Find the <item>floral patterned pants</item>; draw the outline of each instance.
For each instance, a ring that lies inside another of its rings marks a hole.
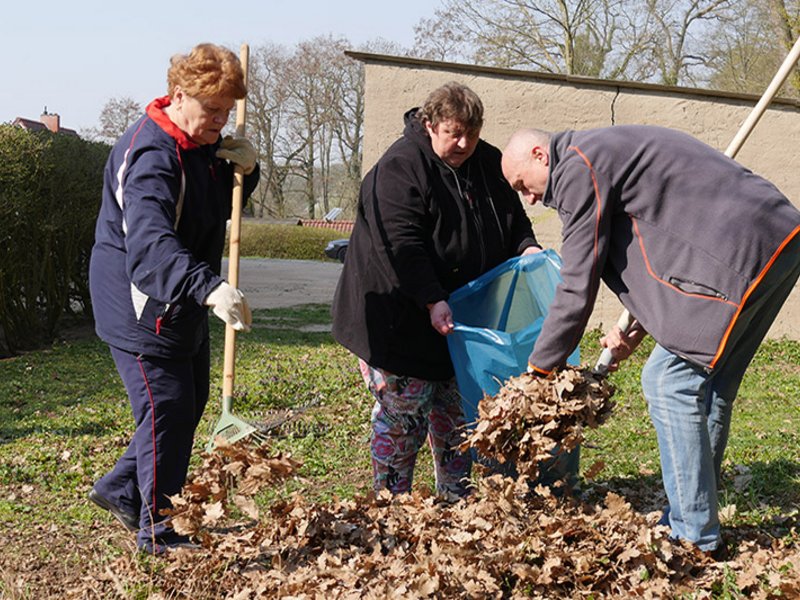
[[[446,381],[432,381],[397,375],[371,366],[360,359],[359,364],[362,375],[376,401],[372,414],[371,451],[375,490],[388,489],[393,493],[410,492],[414,468],[418,452],[427,437],[433,454],[436,488],[438,494],[463,496],[467,494],[472,461],[469,452],[461,453],[456,449],[461,441],[465,423],[460,394],[454,378]]]

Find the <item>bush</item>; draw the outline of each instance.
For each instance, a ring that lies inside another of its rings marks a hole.
[[[87,286],[89,257],[93,240],[93,231],[101,196],[103,167],[108,153],[108,145],[84,141],[75,137],[44,132],[32,133],[12,125],[0,125],[0,242],[5,250],[0,255],[0,356],[33,347],[51,338],[64,311],[88,308],[89,298]]]
[[[278,224],[268,224],[249,221],[242,222],[240,256],[245,257],[316,260],[330,260],[324,254],[324,249],[329,241],[349,237],[346,233],[330,229]],[[226,255],[228,246],[226,241]]]

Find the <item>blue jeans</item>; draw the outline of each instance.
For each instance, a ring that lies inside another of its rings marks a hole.
[[[658,439],[663,482],[669,503],[667,514],[672,537],[686,539],[705,551],[714,550],[721,542],[718,512],[718,488],[722,460],[727,443],[733,406],[742,378],[756,351],[800,275],[799,239],[788,246],[759,286],[749,298],[731,334],[724,354],[715,369],[710,372],[674,354],[660,345],[656,345],[641,373],[642,386]]]

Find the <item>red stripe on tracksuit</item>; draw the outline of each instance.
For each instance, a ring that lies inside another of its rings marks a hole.
[[[156,431],[155,427],[156,419],[154,400],[149,381],[142,362],[141,357],[137,357],[137,359],[147,392],[151,413],[151,430],[153,465],[153,479],[151,503],[152,509],[150,510],[156,511],[156,505],[157,473]]]

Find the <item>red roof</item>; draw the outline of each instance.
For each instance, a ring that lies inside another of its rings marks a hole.
[[[18,117],[13,121],[12,125],[17,125],[28,131],[50,131],[48,127],[42,122],[20,117]],[[72,136],[79,137],[78,133],[74,130],[69,128],[59,127],[58,133]]]
[[[354,221],[337,220],[333,221],[329,221],[322,219],[299,219],[297,225],[302,226],[332,229],[346,233],[350,233],[354,226]]]

